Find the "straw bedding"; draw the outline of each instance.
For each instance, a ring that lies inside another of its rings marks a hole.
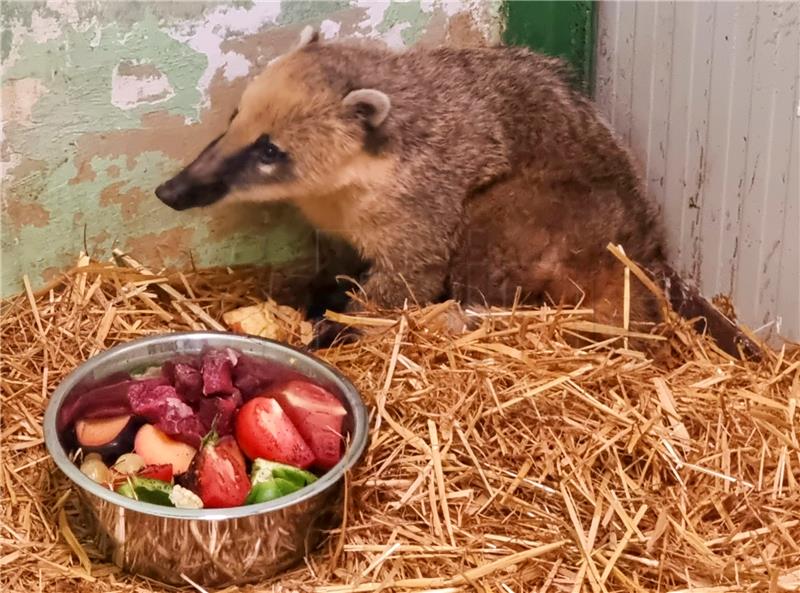
[[[482,312],[465,331],[459,326],[464,314],[453,303],[432,307],[370,313],[352,321],[366,332],[359,342],[319,353],[346,373],[360,388],[371,410],[371,444],[364,463],[351,477],[344,528],[331,534],[324,547],[302,566],[277,580],[242,591],[315,591],[321,593],[357,591],[517,592],[528,591],[800,591],[800,412],[800,351],[787,348],[771,352],[759,363],[738,363],[675,320],[654,332],[652,356],[625,347],[623,337],[609,335],[597,342],[575,343],[576,331],[586,327],[586,311],[518,310]],[[265,278],[254,271],[213,270],[155,276],[131,270],[132,261],[104,265],[83,258],[80,265],[39,293],[30,292],[4,303],[2,311],[2,463],[0,467],[0,591],[93,592],[163,591],[159,585],[127,576],[103,561],[68,525],[74,497],[44,450],[40,419],[49,394],[62,376],[90,356],[117,343],[151,333],[219,326],[224,312],[260,301]],[[281,317],[286,339],[297,342],[302,331],[299,318]]]

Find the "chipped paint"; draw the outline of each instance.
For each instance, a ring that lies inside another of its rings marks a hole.
[[[243,36],[254,34],[263,27],[275,22],[281,11],[281,4],[276,2],[258,3],[250,8],[231,6],[219,6],[205,13],[202,19],[182,21],[169,28],[168,34],[174,39],[186,45],[207,59],[207,64],[196,85],[203,99],[198,107],[204,107],[208,105],[211,80],[221,70],[227,81],[249,74],[250,64],[242,55],[232,51],[224,51],[221,44],[232,35]]]
[[[337,36],[341,28],[341,24],[337,22],[326,19],[320,23],[320,33],[324,39],[331,39]]]
[[[144,104],[154,105],[174,97],[175,92],[167,77],[152,64],[142,63],[121,62],[113,70],[111,80],[111,104],[123,110],[129,110]]]
[[[32,111],[34,105],[42,95],[46,92],[46,88],[42,81],[34,78],[22,78],[8,81],[8,84],[3,86],[2,98],[3,100],[3,108],[6,118],[14,121],[19,125],[29,127],[32,123]]]
[[[31,204],[25,204],[19,199],[12,198],[5,201],[5,212],[9,220],[9,224],[14,230],[18,231],[27,226],[40,228],[46,227],[50,219],[50,213],[40,205],[35,203]]]
[[[378,27],[379,32],[390,37],[390,46],[401,47],[409,45],[420,36],[433,13],[424,11],[419,0],[415,2],[399,2],[393,0],[386,9],[383,15],[383,20]],[[415,14],[425,15],[417,18],[412,18]]]
[[[2,60],[2,108],[0,163],[2,171],[2,294],[18,292],[23,273],[37,286],[74,262],[75,255],[86,246],[98,257],[107,257],[115,245],[132,251],[149,266],[232,265],[246,263],[285,264],[312,252],[315,234],[292,208],[281,205],[262,207],[221,204],[203,211],[173,212],[152,196],[153,188],[187,162],[222,129],[249,75],[291,47],[304,24],[315,23],[325,38],[364,37],[381,39],[402,48],[422,40],[426,43],[494,41],[499,34],[499,1],[462,0],[399,2],[356,0],[332,2],[264,2],[214,1],[201,3],[105,2],[98,0],[52,0],[37,2],[5,1],[0,16],[0,56]]]

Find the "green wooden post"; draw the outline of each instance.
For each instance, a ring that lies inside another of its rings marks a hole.
[[[584,91],[591,93],[593,89],[595,38],[595,2],[588,0],[506,0],[504,4],[505,27],[503,35],[504,42],[509,45],[523,45],[546,54],[564,58],[571,64]]]

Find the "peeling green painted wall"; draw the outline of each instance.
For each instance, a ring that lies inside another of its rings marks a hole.
[[[503,35],[504,42],[510,45],[525,45],[537,51],[563,58],[570,64],[576,75],[576,81],[589,94],[593,91],[596,18],[596,9],[597,3],[592,0],[543,0],[531,1],[505,0],[503,7],[504,19],[506,26]]]
[[[52,0],[45,2],[3,2],[0,17],[0,59],[2,63],[2,238],[2,295],[18,292],[25,273],[36,287],[63,268],[71,266],[82,248],[99,257],[107,257],[112,247],[120,246],[151,267],[256,263],[275,264],[288,263],[312,249],[314,234],[290,208],[223,204],[205,211],[176,213],[161,205],[152,194],[153,188],[187,162],[223,128],[248,76],[293,45],[303,25],[314,22],[325,37],[380,37],[394,48],[419,43],[476,44],[499,39],[499,1],[457,0],[403,2],[343,1],[112,2]]]

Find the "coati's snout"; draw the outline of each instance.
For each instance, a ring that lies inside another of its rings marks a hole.
[[[230,132],[210,143],[194,161],[176,175],[156,188],[156,196],[166,205],[176,210],[183,210],[210,205],[222,199],[234,190],[246,189],[253,186],[275,184],[292,178],[291,164],[287,154],[276,146],[267,134],[263,134],[251,142],[231,150]]]
[[[155,191],[156,196],[166,205],[178,211],[210,205],[225,197],[231,189],[223,182],[201,183],[194,182],[185,170],[157,187]]]
[[[197,207],[207,206],[220,200],[230,192],[230,186],[218,169],[216,152],[220,136],[206,146],[195,160],[173,177],[157,187],[155,191],[156,196],[166,205],[179,211]]]
[[[238,200],[265,202],[339,196],[367,183],[370,175],[365,172],[377,168],[384,171],[391,166],[391,157],[380,152],[387,138],[385,127],[391,108],[390,99],[384,92],[349,81],[339,75],[337,62],[333,62],[315,32],[309,30],[302,32],[300,42],[296,48],[270,64],[248,84],[224,133],[206,147],[194,161],[178,174],[158,187],[155,192],[162,202],[176,210],[207,206],[230,195]]]

